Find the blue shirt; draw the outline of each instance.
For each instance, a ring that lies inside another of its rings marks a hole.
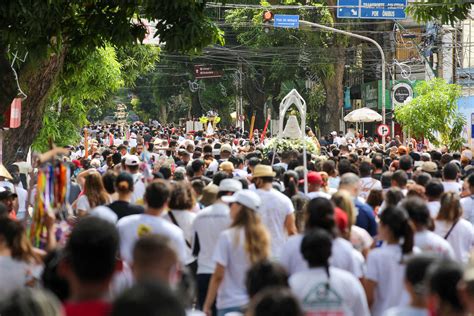
[[[371,236],[375,236],[377,233],[377,224],[375,220],[375,218],[372,207],[367,204],[362,202],[356,198],[354,201],[355,206],[358,210],[358,214],[356,218],[356,222],[355,225],[365,229]]]

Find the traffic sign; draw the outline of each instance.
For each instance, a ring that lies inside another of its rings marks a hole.
[[[407,5],[407,0],[338,0],[337,16],[338,18],[369,19],[386,19],[390,20],[401,19],[406,19],[406,14],[405,10]]]
[[[385,137],[389,135],[390,131],[390,129],[388,125],[382,124],[377,127],[377,134],[382,137]]]
[[[195,65],[194,68],[195,74],[195,78],[198,79],[218,78],[222,77],[223,74],[222,71],[217,71],[212,69],[212,67],[204,65]]]
[[[275,15],[274,16],[274,27],[287,28],[299,28],[299,15],[285,15],[277,14]]]
[[[392,90],[392,94],[393,102],[396,104],[403,104],[413,98],[413,89],[409,84],[405,83],[399,83],[394,86]]]

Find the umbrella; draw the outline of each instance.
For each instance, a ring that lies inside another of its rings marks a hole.
[[[349,122],[362,122],[364,123],[369,122],[382,121],[382,117],[380,114],[373,110],[363,107],[365,108],[358,109],[351,112],[344,117],[344,121]]]

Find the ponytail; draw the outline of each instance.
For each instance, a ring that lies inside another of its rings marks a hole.
[[[130,191],[130,189],[129,185],[127,181],[122,181],[117,184],[117,190],[121,192],[125,192]]]
[[[405,255],[412,252],[414,244],[414,230],[413,225],[409,219],[408,213],[404,208],[397,206],[388,206],[381,215],[380,220],[383,225],[386,225],[391,232],[394,238],[398,239],[401,243],[400,244],[402,251],[402,262],[403,260],[403,255]]]

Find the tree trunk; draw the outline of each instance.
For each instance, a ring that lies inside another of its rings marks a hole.
[[[8,130],[5,134],[3,153],[4,164],[8,164],[13,162],[17,151],[28,152],[29,148],[33,142],[42,126],[42,120],[47,104],[45,103],[57,76],[62,69],[66,53],[64,49],[60,54],[53,55],[48,59],[44,61],[29,72],[26,69],[24,74],[20,74],[20,77],[25,77],[22,81],[22,85],[26,94],[28,95],[27,99],[22,102],[21,124],[20,128]]]
[[[16,85],[14,74],[11,68],[10,63],[7,59],[7,47],[0,46],[0,100],[0,113],[2,114],[6,112],[6,111],[17,94],[17,90]],[[1,117],[0,121],[4,121]]]
[[[334,55],[337,56],[338,63],[334,64],[334,75],[328,78],[321,78],[326,92],[326,100],[325,105],[321,109],[319,119],[319,127],[322,134],[328,133],[332,131],[339,131],[340,127],[339,122],[344,99],[344,90],[343,83],[345,67],[345,48],[341,46],[334,46],[331,50]]]

